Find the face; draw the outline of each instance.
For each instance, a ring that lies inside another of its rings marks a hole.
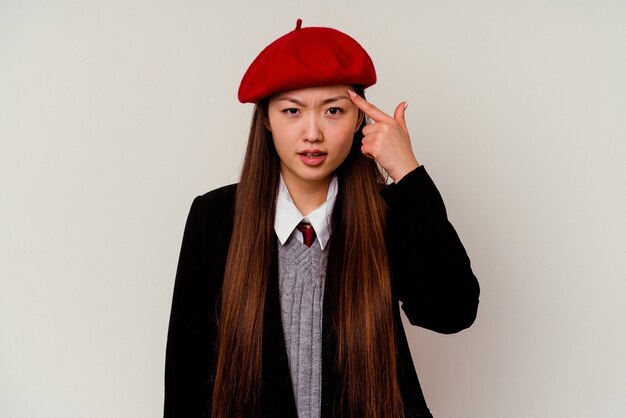
[[[354,134],[360,121],[360,113],[350,99],[346,90],[354,88],[348,85],[329,86],[306,88],[281,92],[271,97],[269,101],[267,127],[272,133],[274,144],[280,159],[281,172],[287,184],[305,188],[318,187],[327,187],[333,173],[347,157],[351,148]]]

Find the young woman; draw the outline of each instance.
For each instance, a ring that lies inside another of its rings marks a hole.
[[[414,157],[404,117],[406,102],[400,103],[391,117],[364,100],[363,90],[377,81],[371,58],[353,38],[331,28],[302,28],[299,20],[296,29],[270,44],[253,62],[241,82],[238,99],[255,105],[240,183],[215,190],[194,199],[185,229],[175,285],[167,345],[165,388],[165,417],[432,417],[422,394],[400,318],[398,300],[411,323],[442,333],[454,333],[471,326],[476,316],[479,288],[462,244],[446,216],[445,206],[432,180]],[[387,186],[386,174],[394,181]],[[366,125],[366,115],[374,122]]]

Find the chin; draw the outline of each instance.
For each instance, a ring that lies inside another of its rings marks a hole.
[[[298,175],[299,178],[304,181],[313,181],[315,182],[322,181],[332,176],[333,172],[331,171],[324,170],[323,172],[313,173],[302,173]]]

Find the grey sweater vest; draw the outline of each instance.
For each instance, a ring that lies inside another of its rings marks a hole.
[[[284,245],[278,244],[279,268],[279,284],[282,322],[295,400],[299,418],[320,418],[321,397],[322,311],[328,247],[322,250],[316,238],[310,248],[297,240],[293,234]]]

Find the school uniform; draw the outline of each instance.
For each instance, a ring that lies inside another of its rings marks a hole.
[[[458,332],[470,326],[475,319],[478,305],[479,285],[471,269],[470,261],[454,229],[447,219],[445,207],[440,195],[424,167],[420,166],[399,181],[384,188],[381,193],[389,208],[387,218],[386,245],[390,264],[393,298],[400,303],[411,324],[446,334]],[[194,200],[186,224],[176,277],[168,335],[165,372],[165,418],[209,417],[211,408],[214,345],[216,340],[216,304],[220,292],[232,230],[236,185],[229,185],[212,191]],[[269,278],[264,320],[262,389],[264,414],[268,417],[296,417],[297,413],[282,325],[279,292],[277,251],[274,251],[272,273]],[[400,317],[398,303],[393,303],[393,313],[397,338],[397,355],[398,375],[406,417],[431,417],[422,393]],[[330,401],[335,391],[332,369],[336,344],[327,322],[328,315],[323,315],[321,416],[331,418]],[[274,235],[272,248],[277,248],[278,242]]]

